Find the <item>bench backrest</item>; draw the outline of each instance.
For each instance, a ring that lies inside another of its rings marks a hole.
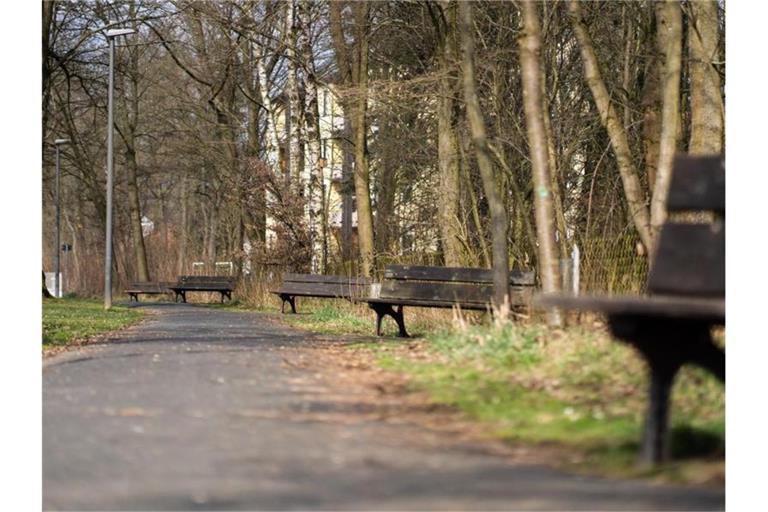
[[[237,281],[237,276],[212,276],[190,275],[186,276],[180,276],[178,283],[183,286],[193,286],[208,287],[216,289],[233,289]]]
[[[127,289],[139,291],[170,291],[169,287],[175,284],[171,282],[131,282]]]
[[[371,282],[369,278],[338,275],[327,275],[284,273],[281,291],[288,294],[293,293],[308,295],[315,294],[319,296],[350,297],[360,297],[368,295]]]
[[[648,292],[654,294],[679,295],[717,298],[725,296],[725,169],[723,157],[718,155],[705,157],[680,156],[676,158],[667,199],[668,221],[662,226],[648,279]]]
[[[428,302],[452,304],[461,304],[481,307],[490,304],[493,296],[493,279],[492,270],[477,268],[416,266],[408,265],[390,265],[386,267],[379,295],[383,299],[404,299]],[[535,284],[534,272],[515,269],[510,272],[510,303],[515,304],[528,304]]]

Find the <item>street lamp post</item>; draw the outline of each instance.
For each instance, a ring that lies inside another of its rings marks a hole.
[[[132,29],[111,29],[104,32],[109,42],[109,69],[108,92],[108,114],[107,147],[107,184],[106,227],[105,266],[104,295],[104,310],[110,309],[112,304],[112,235],[113,169],[113,100],[114,78],[114,57],[115,37],[132,34],[136,31]]]
[[[55,275],[54,296],[59,298],[61,294],[60,271],[60,253],[61,249],[60,242],[60,160],[60,146],[71,141],[68,139],[56,139],[54,142],[56,149],[56,155],[55,159],[56,169],[55,187],[56,201],[56,226],[55,249]]]

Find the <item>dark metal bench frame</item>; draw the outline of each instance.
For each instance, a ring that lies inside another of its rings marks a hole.
[[[725,324],[725,171],[722,156],[700,157],[681,156],[676,159],[667,201],[670,218],[661,229],[648,280],[649,296],[580,297],[545,295],[535,298],[540,306],[599,311],[606,314],[612,335],[635,347],[647,362],[650,376],[649,397],[640,456],[641,463],[652,466],[668,457],[667,429],[670,392],[675,377],[682,364],[691,363],[704,367],[724,383],[725,379],[725,352],[714,344],[711,334],[711,327]],[[711,212],[707,214],[698,213],[700,220],[692,219],[689,212]],[[688,219],[676,220],[674,216],[688,212]],[[712,222],[701,221],[711,215]]]
[[[221,295],[221,301],[223,304],[225,296],[230,302],[232,299],[232,293],[236,284],[237,278],[233,276],[205,276],[190,275],[186,276],[180,276],[178,282],[169,287],[175,294],[174,302],[178,302],[180,296],[183,303],[186,303],[186,292],[190,291],[201,292],[219,292]]]
[[[399,337],[409,337],[405,327],[403,311],[404,306],[439,308],[450,308],[457,306],[463,309],[492,311],[491,304],[493,293],[493,279],[491,270],[478,268],[390,265],[385,268],[384,278],[378,296],[363,299],[376,314],[376,335],[381,337],[381,324],[384,316],[390,316],[397,324]],[[534,271],[511,270],[510,275],[510,306],[530,307],[535,280]]]
[[[285,273],[280,289],[269,292],[278,295],[281,300],[281,313],[285,313],[285,304],[289,303],[292,313],[297,313],[295,299],[300,296],[322,298],[339,298],[349,300],[353,302],[359,298],[367,295],[371,281],[367,278],[336,275],[324,275],[289,273]]]
[[[139,302],[139,294],[145,294],[149,295],[158,294],[169,294],[174,292],[170,288],[176,283],[170,282],[157,282],[150,281],[146,282],[132,282],[124,292],[129,295],[129,300]]]

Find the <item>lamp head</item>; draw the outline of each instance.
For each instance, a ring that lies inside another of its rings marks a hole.
[[[56,145],[66,144],[70,142],[70,139],[66,139],[62,138],[63,139],[56,139],[54,142],[55,146]]]

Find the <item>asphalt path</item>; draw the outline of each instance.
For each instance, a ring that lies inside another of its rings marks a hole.
[[[46,359],[43,369],[43,505],[45,510],[351,510],[723,510],[724,492],[573,475],[541,465],[514,463],[470,443],[445,445],[417,442],[426,427],[380,421],[333,386],[333,376],[290,363],[290,356],[301,352],[308,342],[308,334],[281,326],[262,314],[173,304],[155,305],[145,322],[101,343]]]

